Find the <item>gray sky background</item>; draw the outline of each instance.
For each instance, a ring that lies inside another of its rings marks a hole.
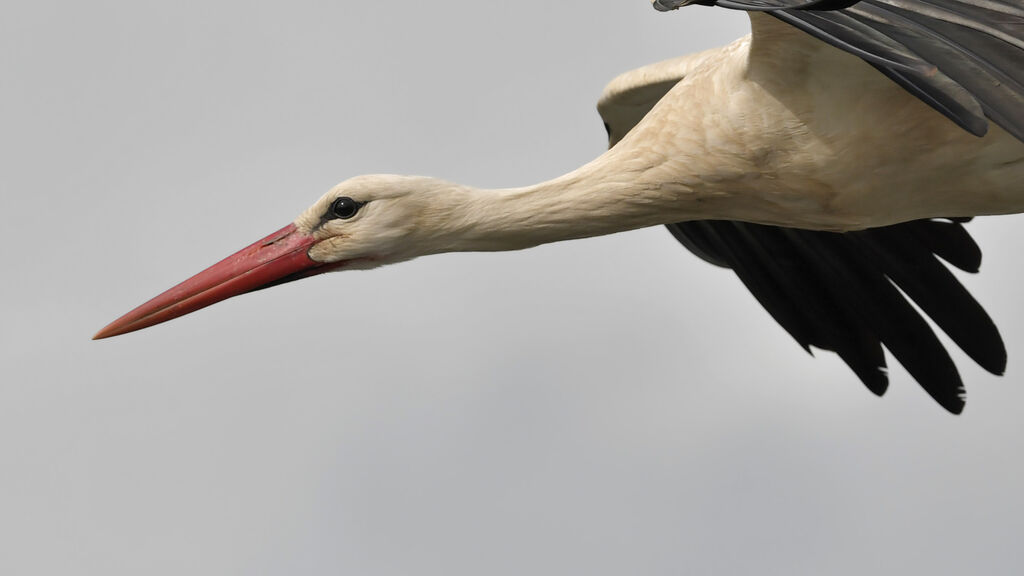
[[[986,252],[982,274],[964,281],[997,320],[1012,354],[1006,378],[985,375],[957,352],[970,399],[962,417],[948,416],[896,366],[888,396],[874,399],[833,354],[808,357],[763,311],[730,273],[703,264],[658,228],[504,254],[443,255],[374,271],[332,274],[242,297],[144,332],[95,343],[88,338],[108,321],[216,260],[285,224],[335,182],[366,171],[424,174],[490,187],[523,185],[565,172],[601,153],[606,138],[593,105],[607,79],[645,63],[725,43],[747,32],[744,15],[699,8],[657,14],[646,0],[481,2],[442,0],[426,2],[39,2],[8,6],[0,23],[0,200],[5,226],[0,401],[0,574],[963,574],[1020,574],[1024,531],[1024,396],[1019,360],[1024,356],[1019,217],[988,218],[970,225]]]

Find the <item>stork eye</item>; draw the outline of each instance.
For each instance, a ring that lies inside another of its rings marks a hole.
[[[364,204],[349,197],[338,197],[331,205],[329,215],[329,219],[348,219],[353,217]]]

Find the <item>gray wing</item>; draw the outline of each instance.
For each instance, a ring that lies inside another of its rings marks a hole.
[[[982,253],[963,226],[963,220],[920,220],[887,227],[840,234],[727,221],[699,221],[668,224],[668,229],[684,246],[709,263],[731,269],[772,316],[808,353],[812,347],[836,352],[873,394],[882,395],[888,386],[884,346],[930,395],[949,412],[959,413],[964,407],[964,390],[957,368],[918,308],[984,369],[999,375],[1005,370],[1006,354],[999,332],[986,312],[939,259],[967,272],[977,272]],[[609,132],[609,146],[614,146],[672,86],[701,58],[703,54],[657,64],[620,76],[609,85],[598,107]]]
[[[653,0],[654,7],[663,11],[694,3],[739,10],[764,12],[866,61],[911,93],[974,135],[985,135],[989,119],[1024,142],[1024,7],[1011,0]]]

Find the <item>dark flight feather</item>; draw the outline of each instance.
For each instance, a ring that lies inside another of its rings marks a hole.
[[[1024,142],[1024,7],[1004,0],[703,0],[696,2],[656,0],[655,7],[662,11],[691,3],[714,5],[737,10],[765,12],[869,63],[914,95],[972,134],[980,136],[987,132],[987,118]]]
[[[955,364],[912,301],[982,368],[999,375],[1005,370],[1006,354],[999,332],[989,316],[937,256],[967,271],[976,271],[980,261],[980,250],[958,221],[924,220],[848,233],[819,232],[729,221],[695,221],[667,225],[672,234],[700,257],[716,265],[730,267],[775,320],[806,350],[811,346],[836,352],[872,392],[881,395],[888,385],[882,346],[886,347],[934,399],[950,412],[959,413],[963,407],[963,386]]]

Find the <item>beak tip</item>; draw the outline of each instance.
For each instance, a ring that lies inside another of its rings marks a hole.
[[[108,325],[97,332],[92,336],[91,340],[99,340],[108,338],[122,334],[123,332],[119,331],[111,325]]]

